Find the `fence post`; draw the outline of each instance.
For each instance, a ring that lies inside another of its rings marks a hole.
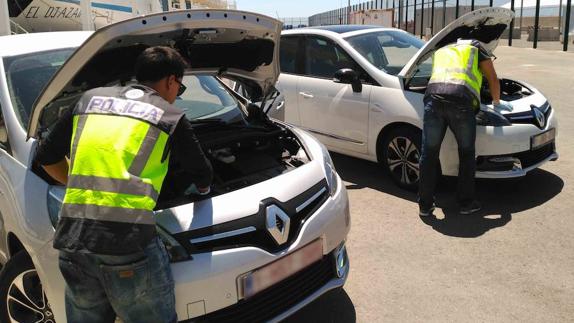
[[[443,18],[442,27],[443,29],[446,25],[446,0],[443,0]]]
[[[459,0],[456,0],[455,18],[456,19],[458,19],[459,15]]]
[[[431,37],[434,36],[434,6],[435,0],[431,0],[431,32]]]
[[[416,14],[417,0],[414,0],[414,4],[413,9],[414,7],[413,14],[414,18],[413,19],[413,35],[417,36],[416,35]]]
[[[409,4],[409,0],[406,0],[405,11],[405,31],[409,32],[408,31],[408,16]]]
[[[420,35],[421,39],[423,38],[424,32],[424,15],[425,9],[424,4],[425,6],[424,0],[422,0],[421,9],[421,18]]]
[[[571,5],[572,6],[571,0],[567,0],[566,17],[564,30],[563,41],[564,41],[563,46],[563,50],[566,51],[568,50],[569,33],[570,27]]]
[[[402,6],[403,0],[399,0],[399,4],[398,15],[399,15],[398,20],[398,28],[401,29],[402,15]]]
[[[540,0],[537,0],[536,3],[535,20],[534,33],[533,48],[535,49],[537,48],[538,36],[539,24],[540,4]]]
[[[513,37],[513,33],[515,17],[514,19],[514,16],[510,24],[509,31],[509,35],[508,46],[512,46]],[[511,0],[511,9],[514,13],[515,9],[515,0]],[[521,33],[520,34],[521,36]]]
[[[475,0],[472,0],[471,3],[471,11],[474,11],[475,4]]]

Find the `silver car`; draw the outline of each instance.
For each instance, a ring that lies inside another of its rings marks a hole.
[[[0,260],[4,266],[0,275],[0,322],[66,322],[64,304],[64,282],[58,269],[58,251],[52,248],[53,234],[65,188],[57,185],[33,162],[37,139],[46,135],[62,112],[71,107],[83,92],[93,87],[133,82],[133,59],[147,46],[168,45],[179,50],[192,63],[183,80],[189,90],[176,101],[194,125],[198,137],[214,167],[213,193],[205,199],[184,194],[190,181],[176,164],[172,164],[156,211],[158,231],[170,254],[175,282],[177,315],[180,320],[200,319],[210,321],[280,321],[329,290],[343,286],[350,270],[344,242],[351,226],[347,193],[324,146],[305,132],[269,118],[266,113],[273,104],[273,87],[279,75],[278,51],[281,23],[268,17],[239,11],[204,10],[183,11],[139,17],[103,28],[94,33],[78,32],[45,33],[0,37],[0,101],[2,117],[0,124]],[[223,77],[241,82],[260,105],[252,104],[221,81]]]

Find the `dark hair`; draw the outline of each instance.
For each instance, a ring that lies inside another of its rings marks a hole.
[[[185,69],[188,65],[182,56],[176,50],[169,47],[161,46],[147,48],[137,57],[135,65],[135,75],[138,82],[156,82],[171,75],[174,75],[179,78],[183,77]]]

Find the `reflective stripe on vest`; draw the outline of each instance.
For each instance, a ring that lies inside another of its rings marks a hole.
[[[453,44],[442,48],[436,51],[433,57],[433,61],[432,76],[428,84],[434,84],[438,83],[447,84],[463,85],[480,101],[480,91],[482,83],[482,74],[479,69],[478,62],[478,48],[468,44]]]
[[[81,102],[86,105],[77,107],[73,122],[74,126],[71,147],[71,161],[68,184],[61,213],[61,217],[140,224],[155,224],[153,211],[168,168],[168,159],[163,159],[169,135],[156,127],[165,111],[148,103],[97,96]]]

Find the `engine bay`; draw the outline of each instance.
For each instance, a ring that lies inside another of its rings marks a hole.
[[[507,79],[500,79],[500,88],[501,90],[500,99],[508,102],[516,100],[532,95],[533,91],[521,84],[515,81]],[[481,102],[484,104],[492,104],[492,98],[491,93],[489,87],[488,81],[484,79],[482,84],[481,93]]]
[[[192,184],[193,180],[190,175],[185,173],[182,167],[177,162],[170,162],[169,171],[162,188],[157,208],[162,209],[179,205],[227,193],[262,182],[290,171],[307,163],[311,160],[296,136],[289,130],[281,125],[268,121],[264,125],[238,124],[205,124],[195,128],[195,133],[207,157],[212,164],[214,175],[210,194],[206,196],[190,195],[185,194],[186,189]],[[172,161],[182,158],[171,158]]]

